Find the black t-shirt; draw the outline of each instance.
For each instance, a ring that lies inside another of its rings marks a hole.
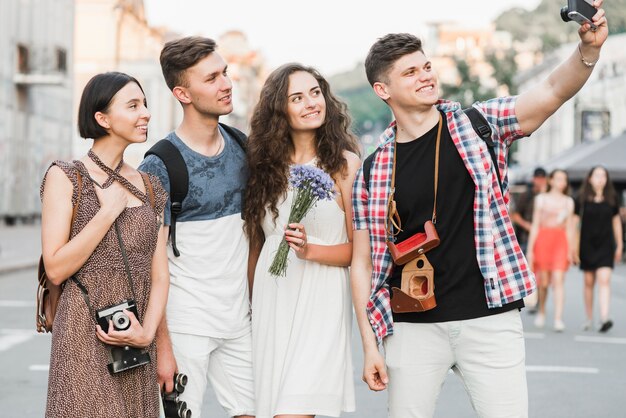
[[[495,309],[488,309],[485,292],[485,282],[478,265],[475,248],[473,214],[475,186],[452,140],[443,117],[444,124],[441,134],[436,228],[441,242],[439,246],[429,251],[426,255],[435,272],[435,294],[437,305],[433,310],[416,313],[393,313],[394,322],[430,323],[478,318],[523,307],[523,299]],[[437,125],[421,137],[410,142],[397,144],[396,164],[395,199],[403,230],[397,237],[397,243],[419,232],[423,232],[423,224],[432,217],[434,197],[434,166],[437,129]],[[395,266],[389,282],[390,286],[400,288],[402,266]]]
[[[616,247],[613,230],[613,217],[619,214],[619,206],[610,204],[606,201],[597,202],[591,201],[585,201],[582,209],[579,201],[577,198],[575,213],[581,216],[580,249],[579,247],[580,263],[581,269],[588,271],[595,270],[601,267],[614,267],[614,254]]]

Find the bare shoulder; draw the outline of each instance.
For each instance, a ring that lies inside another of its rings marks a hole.
[[[44,206],[49,206],[50,202],[59,201],[72,200],[72,204],[75,196],[74,190],[74,186],[66,171],[57,164],[53,164],[48,169],[43,179],[40,189],[40,197],[45,204]]]
[[[63,169],[57,165],[52,165],[47,172],[45,177],[45,181],[46,189],[51,187],[55,189],[64,189],[71,190],[73,186],[71,180]]]

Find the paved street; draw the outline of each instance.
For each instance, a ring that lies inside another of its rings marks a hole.
[[[526,312],[522,313],[526,330],[527,364],[531,417],[598,418],[623,416],[626,408],[625,386],[626,376],[626,266],[621,265],[616,269],[613,282],[612,312],[616,325],[607,335],[579,331],[584,318],[582,306],[582,274],[573,268],[566,279],[566,313],[564,318],[567,328],[564,333],[558,334],[550,330],[551,320],[545,330],[536,330],[532,324],[533,317]],[[36,286],[36,275],[34,267],[18,269],[5,267],[19,258],[21,263],[33,265],[39,251],[37,227],[15,229],[0,227],[0,371],[0,417],[42,417],[45,406],[50,335],[38,335],[34,330],[34,298]],[[371,393],[360,380],[361,356],[360,343],[355,329],[354,335],[355,381],[357,392],[357,411],[343,417],[377,418],[386,416],[386,393]],[[451,374],[445,383],[438,402],[436,418],[453,418],[474,417],[469,400],[459,379]],[[227,417],[211,395],[207,400],[203,409],[203,416],[213,418]]]

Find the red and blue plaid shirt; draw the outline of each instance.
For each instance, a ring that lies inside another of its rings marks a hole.
[[[509,147],[514,140],[526,136],[521,130],[515,112],[516,97],[506,97],[475,103],[474,107],[484,115],[492,128],[495,151],[502,180],[502,191],[486,144],[475,132],[469,119],[462,110],[459,103],[440,100],[436,107],[444,113],[452,139],[475,185],[474,212],[474,235],[477,261],[484,279],[486,302],[489,308],[495,308],[522,298],[535,291],[535,280],[516,238],[508,210],[509,197],[506,156]],[[372,163],[369,180],[369,188],[365,185],[362,168],[357,174],[353,188],[353,230],[368,229],[372,254],[371,292],[367,310],[369,320],[379,343],[388,335],[393,334],[393,320],[387,279],[392,275],[393,263],[385,242],[385,220],[387,216],[387,204],[390,190],[396,123],[392,122],[380,138],[380,144]]]

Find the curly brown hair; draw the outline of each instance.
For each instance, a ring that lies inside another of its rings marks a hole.
[[[316,131],[316,153],[318,160],[318,166],[331,175],[335,180],[340,176],[346,176],[347,164],[343,151],[349,151],[359,154],[358,142],[350,130],[351,121],[345,104],[333,95],[327,82],[316,69],[296,63],[288,63],[270,73],[261,91],[259,100],[252,115],[247,155],[249,175],[245,195],[243,214],[245,232],[253,245],[260,246],[264,239],[261,223],[269,206],[275,222],[278,216],[277,202],[288,188],[289,156],[293,154],[294,147],[290,134],[287,113],[289,78],[291,74],[302,71],[311,74],[318,82],[326,103],[326,115],[323,123]]]

